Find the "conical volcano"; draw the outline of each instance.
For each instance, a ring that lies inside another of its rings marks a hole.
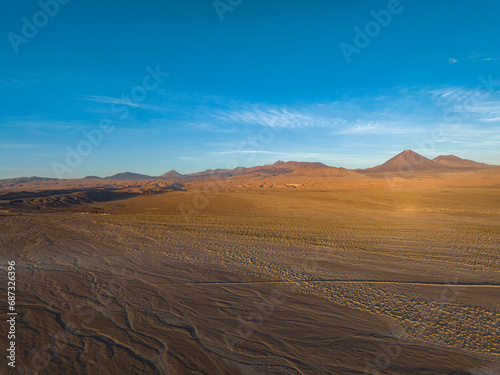
[[[403,174],[411,173],[415,171],[442,171],[447,169],[447,167],[439,163],[429,159],[411,150],[405,150],[387,161],[381,165],[371,168],[360,170],[361,173],[405,173]]]

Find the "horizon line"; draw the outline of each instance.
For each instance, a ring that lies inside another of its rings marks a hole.
[[[67,178],[38,176],[34,175],[30,176],[21,176],[4,178],[0,178],[0,180],[5,180],[21,178],[40,178],[58,180],[72,180],[91,179],[91,177],[95,177],[98,179],[107,179],[122,174],[130,174],[139,175],[156,179],[164,178],[163,175],[170,172],[174,172],[183,177],[205,172],[209,173],[211,171],[231,171],[240,168],[247,169],[269,165],[274,165],[278,163],[287,163],[291,162],[311,164],[320,163],[329,168],[342,168],[350,171],[365,170],[374,168],[385,163],[393,158],[406,152],[411,152],[432,161],[441,156],[453,156],[463,160],[470,160],[479,163],[486,163],[468,159],[464,159],[452,154],[444,155],[439,155],[432,159],[410,149],[405,149],[382,163],[373,167],[363,168],[347,168],[340,166],[334,166],[328,165],[320,161],[309,161],[287,160],[288,161],[278,160],[271,164],[256,165],[249,167],[237,166],[233,168],[219,168],[211,169],[211,168],[195,172],[187,173],[179,173],[174,168],[160,175],[152,175],[136,172],[127,171],[114,173],[114,174],[102,177],[100,176],[91,174],[83,177],[74,177]],[[492,166],[498,166],[496,164],[486,164]]]

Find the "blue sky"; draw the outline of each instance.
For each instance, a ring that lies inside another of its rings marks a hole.
[[[184,174],[207,169],[272,163],[278,160],[318,161],[334,166],[351,168],[376,166],[404,149],[412,149],[428,157],[449,154],[500,165],[500,5],[499,1],[409,1],[256,0],[130,1],[29,0],[3,3],[0,16],[0,178],[34,175],[73,178],[94,175],[103,176],[125,171],[159,175],[173,168]],[[156,82],[151,75],[151,70],[161,72]],[[84,134],[94,134],[94,144]],[[105,133],[99,125],[108,123]]]

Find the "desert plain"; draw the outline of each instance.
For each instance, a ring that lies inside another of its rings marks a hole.
[[[499,374],[500,366],[500,167],[442,169],[416,168],[368,172],[299,165],[280,173],[278,165],[241,174],[218,172],[188,177],[168,176],[162,179],[80,179],[76,180],[20,179],[0,181],[0,264],[5,276],[8,261],[16,262],[16,368],[11,373],[28,374],[392,374]],[[399,157],[408,163],[418,156],[406,153]],[[2,330],[0,345],[8,348],[8,339]],[[6,281],[0,286],[6,294]]]

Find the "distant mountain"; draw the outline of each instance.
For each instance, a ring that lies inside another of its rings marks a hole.
[[[314,168],[309,168],[306,166],[302,166],[287,175],[296,176],[321,177],[339,177],[359,175],[357,172],[353,171],[343,168],[331,167],[327,166]]]
[[[490,167],[488,164],[476,162],[468,159],[463,159],[453,155],[440,155],[432,160],[438,163],[449,167],[462,168],[481,168]]]
[[[17,186],[21,186],[25,184],[32,184],[36,185],[51,182],[55,182],[56,184],[61,180],[54,178],[50,178],[31,176],[33,177],[21,177],[5,179],[0,179],[0,189],[4,188]]]
[[[160,176],[153,176],[129,172],[125,172],[102,178],[94,175],[86,176],[84,180],[96,179],[111,180],[144,180],[167,179],[183,179],[183,182],[201,180],[214,177],[219,178],[229,178],[241,175],[242,178],[284,176],[334,177],[353,176],[358,174],[393,173],[407,174],[415,171],[446,172],[484,168],[494,168],[495,166],[457,157],[453,155],[442,155],[431,160],[411,150],[405,150],[382,164],[371,168],[350,170],[345,168],[328,166],[320,162],[277,161],[276,163],[250,167],[238,167],[230,169],[208,169],[204,171],[183,175],[174,170],[169,171]],[[32,176],[7,179],[0,179],[0,188],[32,183],[37,184],[52,181],[61,181],[65,179],[48,178]]]
[[[170,170],[159,177],[166,178],[176,178],[183,177],[183,175],[174,170]]]
[[[317,169],[324,169],[317,175],[346,175],[350,173],[354,173],[343,168],[339,169],[333,167],[329,167],[322,163],[316,162],[277,161],[273,164],[252,167],[248,168],[242,167],[238,167],[231,169],[208,169],[204,171],[183,175],[174,170],[170,170],[162,175],[157,177],[128,172],[115,174],[104,179],[123,180],[139,180],[165,178],[186,178],[190,180],[202,179],[213,176],[223,177],[244,176],[258,176],[267,175],[272,176],[293,173],[303,175],[315,175],[314,172],[308,172]],[[334,168],[327,171],[325,168]],[[93,178],[93,176],[89,176],[88,178]]]
[[[252,167],[248,168],[244,167],[239,167],[232,169],[218,169],[212,170],[210,169],[200,172],[193,173],[186,175],[192,178],[205,177],[213,175],[229,177],[236,176],[267,175],[279,175],[293,172],[300,168],[313,169],[323,167],[327,167],[324,163],[315,162],[278,161],[273,164]]]
[[[286,162],[282,161],[278,161],[273,164],[252,167],[250,168],[246,168],[238,174],[244,175],[255,174],[267,174],[274,175],[291,173],[300,169],[303,170],[310,170],[323,167],[327,167],[325,164],[317,162],[302,162],[290,161]]]
[[[21,177],[6,179],[1,180],[1,181],[6,182],[10,182],[15,184],[24,183],[40,182],[58,180],[57,178],[50,178],[33,176],[31,177]]]
[[[401,173],[406,174],[415,171],[444,171],[450,168],[449,167],[427,158],[411,150],[405,150],[387,161],[381,165],[371,168],[354,170],[361,173]]]
[[[202,178],[211,176],[228,177],[239,174],[241,170],[247,169],[242,167],[236,167],[238,168],[230,169],[208,169],[200,172],[196,172],[185,175],[186,176],[190,178]]]
[[[135,173],[129,172],[122,172],[124,173],[119,173],[112,176],[105,177],[105,179],[120,180],[140,180],[155,179],[155,177],[150,176],[142,174]]]

